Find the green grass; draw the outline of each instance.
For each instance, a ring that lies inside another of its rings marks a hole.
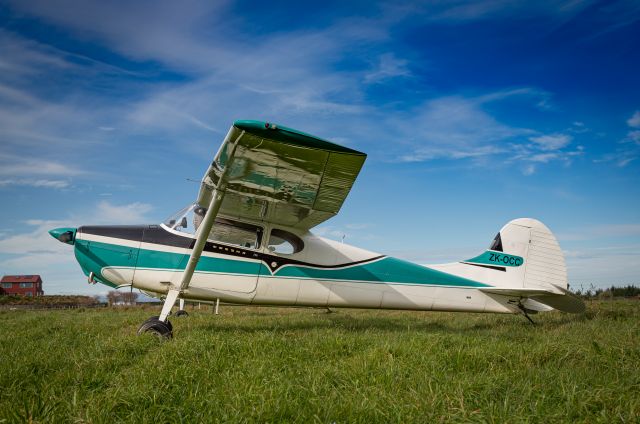
[[[116,421],[157,423],[174,422],[323,422],[639,422],[640,411],[640,301],[591,303],[587,313],[579,316],[551,313],[535,316],[538,326],[530,326],[522,316],[353,310],[327,314],[323,310],[235,307],[222,307],[219,317],[207,309],[193,311],[190,317],[173,319],[175,338],[168,342],[134,335],[140,323],[156,310],[0,311],[0,422],[112,422]]]

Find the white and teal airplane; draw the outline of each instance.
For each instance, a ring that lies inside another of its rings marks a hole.
[[[84,226],[77,228],[59,228],[49,231],[53,237],[74,247],[75,255],[90,283],[100,282],[112,287],[131,287],[165,299],[160,315],[144,322],[138,331],[172,338],[172,326],[168,318],[177,300],[230,302],[239,304],[369,308],[412,310],[511,313],[530,314],[554,309],[578,314],[584,310],[584,303],[568,292],[567,273],[563,254],[553,233],[536,219],[524,218],[511,221],[500,230],[487,250],[472,258],[448,264],[424,266],[315,236],[310,230],[338,213],[366,159],[365,154],[289,128],[260,121],[235,121],[203,179],[197,200],[161,224],[133,226]]]

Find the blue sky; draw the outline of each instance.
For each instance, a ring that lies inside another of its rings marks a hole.
[[[579,286],[640,283],[640,4],[636,1],[511,2],[502,0],[411,2],[277,2],[217,1],[150,2],[0,1],[0,274],[42,273],[47,293],[99,293],[105,287],[88,287],[69,247],[50,239],[45,230],[62,225],[157,222],[196,198],[199,181],[234,119],[257,119],[281,123],[369,153],[368,160],[340,215],[317,228],[315,232],[369,249],[426,264],[468,259],[486,247],[503,224],[516,217],[540,218],[556,233],[567,257],[570,283]]]

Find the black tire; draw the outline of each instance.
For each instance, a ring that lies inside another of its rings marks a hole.
[[[159,316],[153,316],[151,317],[144,322],[147,323],[145,322],[155,321],[159,321]],[[171,322],[168,319],[165,324],[169,327],[170,331],[174,330],[173,329]]]
[[[142,324],[138,330],[137,334],[140,335],[147,333],[152,334],[162,339],[168,339],[172,338],[172,330],[167,323],[161,321],[157,319],[149,319]]]
[[[183,316],[186,317],[190,315],[184,310],[179,310],[175,313],[175,317],[179,317]]]

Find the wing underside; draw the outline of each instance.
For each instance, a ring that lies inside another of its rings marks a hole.
[[[218,153],[203,178],[198,200],[199,205],[208,205],[214,189],[224,186],[224,198],[220,211],[222,215],[255,220],[259,220],[302,229],[309,229],[337,214],[348,194],[366,158],[366,154],[288,128],[257,121],[236,121],[229,131]],[[226,181],[220,181],[223,174]],[[228,172],[222,174],[228,166]]]

